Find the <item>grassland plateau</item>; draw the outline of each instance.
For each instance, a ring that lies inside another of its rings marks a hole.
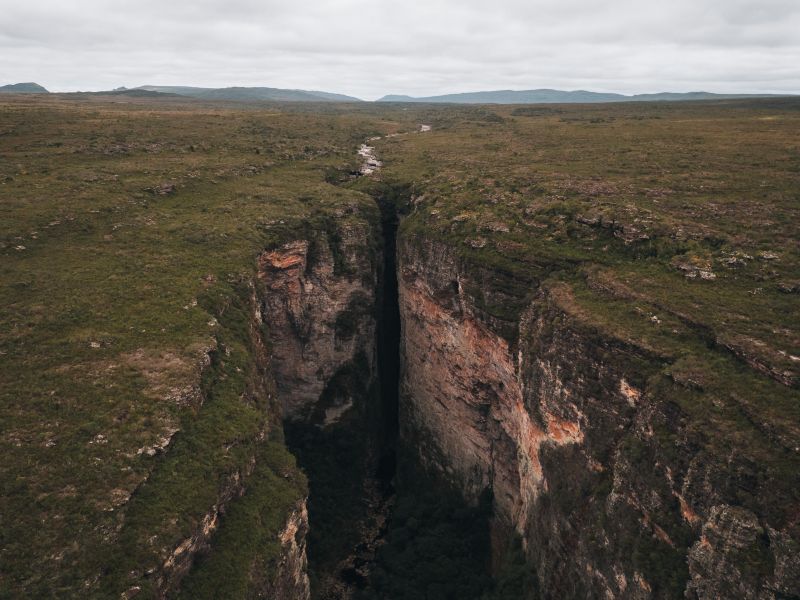
[[[381,345],[364,341],[384,327],[381,306],[385,277],[398,277],[402,323],[398,461],[397,507],[357,588],[338,592],[372,598],[529,597],[720,597],[789,598],[800,597],[800,100],[779,99],[592,105],[473,106],[377,104],[225,102],[171,97],[8,94],[0,103],[0,598],[305,597],[323,579],[306,560],[306,497],[314,531],[315,489],[333,490],[342,476],[326,487],[309,480],[285,444],[283,425],[290,385],[324,391],[296,413],[320,431],[343,431],[340,441],[377,420],[367,404],[379,401]],[[454,523],[421,499],[415,509],[404,475],[417,468],[466,504]],[[399,216],[396,264],[380,260],[387,246],[380,222]],[[371,140],[382,168],[359,177],[359,146]],[[278,355],[294,343],[316,368],[296,373]],[[456,545],[460,517],[487,526]],[[431,569],[431,547],[457,558]]]

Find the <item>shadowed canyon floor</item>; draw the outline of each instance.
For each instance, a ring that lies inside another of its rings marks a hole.
[[[290,105],[50,94],[46,97],[7,96],[0,103],[0,440],[0,597],[117,598],[587,598],[800,598],[800,303],[800,101],[789,99],[570,106]]]

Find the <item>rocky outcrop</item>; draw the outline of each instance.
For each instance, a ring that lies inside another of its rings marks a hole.
[[[358,367],[367,380],[374,374],[376,321],[374,310],[378,262],[373,251],[374,222],[351,211],[339,223],[324,222],[318,227],[309,227],[306,238],[291,241],[259,255],[256,280],[246,287],[248,297],[242,299],[240,315],[246,319],[247,349],[252,359],[239,402],[260,406],[260,428],[252,430],[253,439],[241,468],[220,479],[214,502],[196,522],[189,535],[161,549],[158,566],[136,577],[124,593],[129,597],[194,597],[202,585],[221,585],[220,590],[202,589],[203,598],[226,588],[225,577],[239,577],[238,585],[252,597],[280,600],[307,600],[310,596],[306,546],[309,529],[306,481],[287,452],[288,462],[277,458],[287,451],[278,429],[282,419],[324,426],[335,424],[355,403],[346,385],[339,385],[334,393],[325,393],[342,374]],[[237,552],[234,531],[241,521],[260,511],[270,517],[251,525],[257,531],[246,551]],[[226,367],[240,374],[243,370],[227,363],[232,361],[230,347],[220,343],[216,378],[223,382],[228,375]],[[213,322],[226,334],[225,322]],[[238,443],[229,441],[226,450]]]
[[[375,349],[375,301],[377,270],[371,244],[375,232],[366,220],[338,226],[335,231],[317,232],[313,238],[294,240],[261,255],[259,259],[259,276],[266,289],[261,315],[269,330],[269,337],[274,356],[274,369],[285,418],[292,420],[320,420],[328,424],[337,421],[352,404],[352,398],[336,396],[325,407],[318,405],[323,392],[336,373],[347,365],[366,359],[370,371],[374,371]]]
[[[495,560],[512,534],[521,537],[531,575],[544,597],[667,598],[780,598],[797,596],[800,579],[798,543],[793,535],[793,521],[769,509],[770,484],[743,448],[725,448],[708,439],[681,407],[678,398],[697,393],[659,374],[665,359],[656,350],[599,330],[565,283],[530,286],[527,305],[515,322],[503,321],[483,310],[492,286],[486,286],[487,274],[445,245],[428,239],[410,238],[399,241],[399,295],[403,327],[402,340],[401,433],[404,445],[416,452],[422,464],[455,484],[472,503],[486,490],[493,492]]]
[[[764,528],[755,514],[745,508],[720,505],[712,508],[708,519],[703,525],[700,539],[693,545],[689,553],[689,564],[692,577],[689,586],[690,592],[701,598],[724,597],[749,599],[766,598],[787,598],[800,596],[800,581],[797,575],[800,571],[800,559],[797,552],[797,545],[787,536],[769,528]],[[766,556],[774,559],[768,563],[754,564],[764,559],[763,548],[773,549]]]
[[[209,511],[195,529],[193,534],[178,544],[169,554],[159,568],[157,579],[157,584],[160,598],[165,598],[172,594],[174,590],[178,588],[182,579],[188,574],[196,557],[210,549],[212,537],[220,522],[221,510],[233,500],[245,493],[241,477],[238,473],[225,484],[217,503],[213,505]]]
[[[220,436],[219,412],[199,414],[209,425],[205,438],[189,425],[183,431],[172,430],[155,444],[138,451],[138,455],[161,456],[162,462],[129,498],[117,543],[116,570],[99,582],[103,597],[121,595],[126,598],[214,598],[226,588],[248,590],[249,597],[283,600],[308,598],[308,582],[305,570],[305,539],[308,528],[305,500],[308,494],[306,480],[284,445],[270,351],[261,321],[261,288],[252,280],[241,285],[234,296],[224,298],[216,308],[213,322],[216,329],[215,343],[195,375],[200,381],[181,396],[194,399],[200,408],[212,411],[222,408],[226,417],[247,423],[247,438],[235,439],[229,429]],[[198,499],[190,505],[196,516],[180,529],[171,514],[183,514],[186,496]],[[164,498],[166,517],[152,518],[153,505]],[[218,390],[233,376],[242,377],[227,395]],[[210,478],[213,483],[202,498],[187,487],[205,485]],[[241,522],[248,519],[251,535],[245,540],[240,539]],[[197,474],[210,472],[206,461],[217,467],[218,477],[203,478]],[[142,353],[132,356],[141,364],[146,364]],[[147,566],[136,569],[134,559]],[[251,519],[262,511],[266,518]],[[203,442],[191,444],[190,436]],[[160,382],[156,372],[150,379]]]
[[[289,515],[285,526],[279,535],[281,546],[281,553],[277,566],[277,570],[272,580],[263,592],[262,597],[289,600],[307,600],[310,596],[310,583],[307,571],[306,539],[308,531],[308,513],[305,500],[302,500]]]

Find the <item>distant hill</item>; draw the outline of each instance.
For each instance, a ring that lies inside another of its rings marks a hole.
[[[417,103],[491,104],[586,103],[623,102],[638,101],[675,101],[783,97],[789,95],[767,94],[719,94],[701,91],[682,93],[667,92],[629,95],[581,90],[568,91],[551,89],[529,90],[500,90],[459,93],[424,97],[414,97],[406,95],[385,95],[376,102]],[[121,87],[110,91],[91,93],[96,94],[139,97],[173,95],[211,100],[311,102],[363,102],[359,98],[330,92],[262,87],[240,87],[212,88],[185,86],[163,86],[145,85],[134,88]],[[27,82],[0,86],[0,93],[49,93],[47,89],[34,82]]]
[[[74,94],[94,96],[120,96],[138,98],[155,97],[181,97],[181,95],[137,88],[135,89],[121,88],[117,88],[109,91],[87,92],[76,92]]]
[[[32,82],[28,82],[24,83],[20,83],[0,86],[0,93],[49,93],[48,90],[36,83]]]
[[[183,86],[154,86],[146,85],[135,89],[173,94],[204,99],[221,100],[266,101],[330,102],[361,102],[360,98],[320,91],[296,90],[264,87],[240,87],[218,88],[207,88]]]
[[[570,91],[547,89],[517,91],[511,90],[483,91],[424,97],[415,97],[400,95],[389,95],[379,98],[378,102],[408,102],[474,104],[517,104],[540,103],[588,103],[642,101],[669,101],[770,97],[778,95],[762,94],[717,94],[705,92],[673,93],[667,92],[661,93],[630,95],[594,92],[582,90]]]
[[[183,86],[156,86],[146,85],[128,89],[130,89],[169,94],[175,94],[183,96],[199,97],[206,93],[213,91],[215,88],[206,88]]]

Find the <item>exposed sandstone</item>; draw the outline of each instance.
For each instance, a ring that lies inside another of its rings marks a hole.
[[[307,600],[310,596],[310,583],[307,571],[306,538],[308,531],[308,514],[305,500],[302,500],[288,516],[284,529],[279,534],[282,550],[277,565],[277,571],[271,581],[260,596],[264,598],[274,598],[278,600]]]
[[[372,366],[375,350],[375,323],[374,310],[377,271],[370,260],[368,243],[372,235],[367,222],[349,226],[342,226],[339,242],[347,272],[338,272],[329,234],[321,232],[316,240],[296,240],[262,254],[259,260],[259,277],[266,287],[262,309],[263,317],[269,328],[269,337],[274,356],[273,363],[284,417],[294,420],[311,418],[326,385],[339,370],[362,354]],[[346,410],[348,399],[343,398],[339,407],[326,407],[329,423]]]
[[[360,207],[357,213],[351,209],[336,216],[341,219],[259,255],[258,276],[264,288],[258,318],[266,328],[271,352],[271,368],[275,377],[282,416],[286,422],[286,439],[309,478],[311,489],[308,507],[294,513],[280,538],[284,547],[275,580],[268,584],[262,597],[284,600],[307,598],[310,592],[305,550],[307,542],[317,548],[331,544],[314,533],[324,530],[328,509],[328,479],[319,484],[318,464],[311,464],[332,440],[344,440],[359,447],[340,479],[346,487],[354,476],[368,478],[374,470],[377,407],[367,404],[377,383],[377,318],[378,272],[381,255],[375,243],[378,232],[378,209]],[[344,563],[318,551],[313,568],[317,595],[327,596],[353,585],[340,578]],[[363,527],[374,511],[372,506],[366,506],[367,517],[356,505],[343,507],[337,518],[347,521],[348,532],[341,532],[346,545],[368,541]]]
[[[472,503],[486,490],[493,491],[496,553],[510,531],[520,535],[541,590],[546,597],[664,598],[686,596],[692,598],[776,598],[796,596],[800,580],[798,543],[791,533],[793,525],[737,505],[737,498],[770,494],[754,476],[756,465],[736,448],[725,458],[711,448],[670,396],[671,388],[648,383],[646,369],[660,359],[648,348],[594,329],[590,314],[575,304],[567,285],[532,287],[529,306],[521,312],[514,337],[507,336],[508,324],[486,315],[479,300],[465,290],[475,290],[476,271],[445,244],[417,239],[399,241],[400,308],[403,320],[401,430],[404,441],[416,450],[423,465],[452,481]]]

